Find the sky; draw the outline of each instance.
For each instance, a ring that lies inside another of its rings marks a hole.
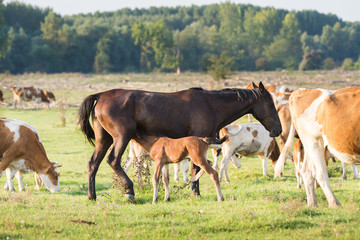
[[[157,7],[163,6],[167,7],[184,6],[199,5],[197,6],[227,2],[223,0],[154,0],[91,0],[3,0],[4,4],[14,1],[22,2],[43,8],[49,7],[55,12],[62,15],[69,15],[81,13],[93,13],[97,11],[113,11],[124,8],[129,8],[133,9],[138,8],[148,8],[152,6]],[[344,21],[360,21],[360,0],[251,0],[231,0],[232,3],[250,4],[263,7],[273,7],[277,9],[296,10],[316,10],[321,13],[331,13],[336,15]]]

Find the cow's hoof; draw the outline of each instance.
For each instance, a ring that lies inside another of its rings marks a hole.
[[[125,194],[125,196],[130,202],[135,203],[135,199],[134,195],[130,194]]]

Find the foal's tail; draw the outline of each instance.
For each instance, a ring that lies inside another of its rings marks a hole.
[[[78,114],[78,121],[80,125],[82,131],[85,135],[90,144],[94,146],[94,142],[92,141],[96,138],[95,137],[94,131],[90,123],[90,118],[91,112],[92,112],[95,105],[95,103],[98,99],[99,95],[98,94],[94,94],[87,97],[85,99],[82,103],[79,109]]]
[[[221,144],[227,140],[227,136],[224,136],[224,137],[220,139],[216,138],[213,138],[209,137],[203,138],[203,141],[207,143],[210,146],[208,147],[219,149],[217,148],[221,148]]]

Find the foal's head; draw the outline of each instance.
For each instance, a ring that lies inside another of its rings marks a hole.
[[[265,89],[265,88],[261,81],[257,87],[253,82],[254,91],[258,94],[258,99],[253,105],[252,110],[252,114],[270,133],[270,137],[275,137],[279,135],[282,131],[282,129],[280,121],[275,107],[273,101],[271,94]]]

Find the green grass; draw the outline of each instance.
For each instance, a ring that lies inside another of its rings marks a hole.
[[[58,162],[63,165],[59,170],[61,174],[60,181],[62,192],[52,193],[43,188],[39,191],[34,190],[35,183],[33,173],[24,174],[25,192],[8,193],[1,189],[6,180],[5,176],[0,178],[0,239],[114,239],[118,238],[135,239],[292,239],[310,239],[357,238],[358,234],[360,198],[359,192],[359,181],[353,180],[349,166],[349,180],[341,181],[340,163],[330,163],[329,170],[331,174],[330,183],[335,194],[343,206],[337,209],[328,208],[326,199],[321,189],[316,189],[319,207],[315,209],[306,207],[306,195],[304,189],[297,189],[293,163],[286,164],[284,178],[274,180],[271,164],[268,165],[268,177],[262,176],[261,161],[256,157],[242,159],[242,168],[236,169],[230,165],[229,171],[231,184],[222,183],[221,187],[225,198],[225,202],[217,202],[214,184],[207,175],[203,175],[200,182],[201,199],[192,197],[190,188],[178,189],[172,187],[184,185],[170,180],[170,202],[163,202],[164,190],[160,189],[160,201],[157,205],[152,205],[152,190],[150,186],[140,190],[135,182],[136,204],[129,203],[120,191],[112,186],[112,178],[113,172],[104,159],[97,175],[96,184],[98,201],[87,201],[87,162],[93,151],[93,147],[88,143],[76,124],[77,108],[68,107],[66,111],[67,126],[61,127],[58,109],[16,110],[2,106],[0,110],[0,117],[7,117],[26,121],[37,128],[50,160]],[[177,76],[171,75],[169,83],[166,82],[168,75],[106,75],[84,76],[79,74],[67,75],[57,75],[11,76],[2,79],[7,83],[19,84],[15,78],[19,78],[26,85],[41,85],[42,81],[61,98],[67,99],[68,103],[78,104],[85,95],[105,89],[123,86],[115,83],[123,79],[140,84],[154,80],[166,83],[158,90],[165,91],[178,81]],[[184,86],[197,86],[196,82],[207,84],[208,78],[203,79],[200,74],[184,75]],[[54,82],[61,82],[61,78],[67,79],[77,87],[66,86],[56,88]],[[11,103],[11,92],[4,91],[7,101]],[[237,86],[238,81],[229,81],[229,87]],[[291,73],[288,77],[297,78],[303,75]],[[134,171],[129,172],[130,179],[135,180]],[[169,172],[173,176],[172,165]],[[271,77],[278,73],[270,73]],[[89,89],[88,84],[94,84]]]

